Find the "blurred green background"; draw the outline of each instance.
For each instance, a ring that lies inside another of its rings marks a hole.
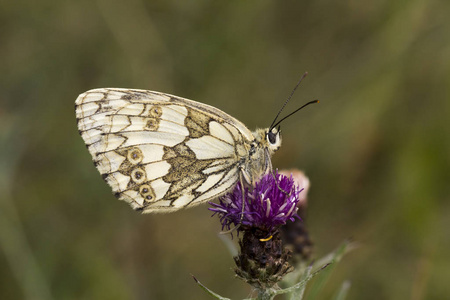
[[[211,299],[192,281],[191,273],[209,287],[225,296],[240,299],[250,295],[249,286],[234,278],[232,258],[217,234],[220,229],[218,220],[211,217],[206,205],[168,215],[140,215],[115,198],[94,167],[76,128],[73,102],[80,93],[96,87],[123,87],[156,90],[196,100],[218,107],[242,121],[251,129],[268,126],[303,72],[309,73],[286,110],[291,111],[307,101],[318,98],[322,104],[309,107],[283,123],[283,146],[273,158],[274,166],[280,168],[301,168],[311,179],[307,222],[315,247],[315,258],[328,253],[349,236],[359,243],[359,248],[347,255],[333,272],[325,289],[318,298],[328,300],[345,279],[352,281],[349,299],[442,299],[450,297],[450,2],[442,0],[368,1],[268,1],[159,0],[97,1],[0,1],[0,238],[0,299]]]

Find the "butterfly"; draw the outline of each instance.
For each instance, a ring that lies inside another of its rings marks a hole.
[[[147,213],[171,212],[187,207],[191,207],[212,200],[229,192],[239,182],[251,185],[262,176],[272,171],[271,155],[281,147],[281,137],[278,125],[281,121],[265,129],[257,129],[252,132],[241,122],[220,110],[212,106],[164,93],[144,90],[111,88],[92,89],[80,95],[75,102],[76,115],[79,132],[92,156],[95,165],[105,181],[110,185],[116,197],[129,203],[134,209]]]

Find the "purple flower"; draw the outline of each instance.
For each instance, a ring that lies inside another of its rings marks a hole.
[[[236,226],[241,223],[241,225],[237,230],[242,230],[245,228],[257,228],[271,233],[289,220],[294,221],[295,217],[299,218],[297,214],[297,204],[299,201],[299,195],[302,190],[294,184],[294,180],[292,176],[288,177],[280,174],[276,170],[275,177],[270,173],[263,176],[255,185],[253,189],[245,188],[244,197],[245,204],[242,221],[241,221],[243,198],[241,183],[237,184],[234,190],[219,199],[219,204],[209,202],[213,207],[208,209],[214,212],[213,215],[218,214],[222,224],[222,228],[230,229],[232,224]]]

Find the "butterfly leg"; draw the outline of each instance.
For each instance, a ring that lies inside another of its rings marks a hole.
[[[287,195],[289,194],[289,193],[285,191],[285,190],[281,188],[276,180],[276,177],[273,171],[272,163],[271,162],[270,155],[267,149],[265,149],[266,163],[266,169],[265,173],[266,175],[269,171],[270,172],[275,180],[277,187],[280,191]]]
[[[242,171],[241,170],[239,178],[240,180],[242,195],[242,208],[241,212],[240,223],[241,225],[244,217],[245,207],[245,191],[244,182],[244,178],[243,178],[245,173]]]
[[[278,189],[282,192],[287,195],[288,195],[290,194],[279,186],[278,182],[275,181]],[[274,173],[272,168],[271,171],[270,171],[274,179],[276,180],[275,174]]]

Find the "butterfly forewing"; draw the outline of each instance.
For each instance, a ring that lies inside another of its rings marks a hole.
[[[129,202],[133,208],[147,212],[165,212],[177,210],[183,207],[192,206],[215,198],[229,191],[239,179],[239,162],[248,152],[253,135],[242,123],[214,107],[167,94],[141,90],[119,89],[95,89],[80,95],[76,101],[76,114],[78,122],[78,128],[93,158],[94,163],[106,182],[110,185],[118,198]]]

